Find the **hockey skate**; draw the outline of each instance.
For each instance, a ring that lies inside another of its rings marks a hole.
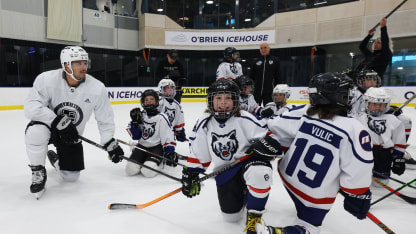
[[[52,166],[57,170],[59,170],[59,164],[58,166],[59,161],[59,157],[53,150],[49,150],[47,153],[48,158]]]
[[[255,210],[248,210],[247,213],[246,228],[243,230],[248,234],[256,234],[256,224],[261,223],[262,214],[263,212]]]
[[[412,157],[409,152],[405,151],[404,156],[403,156],[405,160],[406,168],[406,169],[415,170],[416,168],[416,160],[412,158]]]
[[[306,230],[302,227],[298,225],[283,227],[285,228],[279,227],[277,227],[267,226],[261,223],[258,223],[256,224],[257,234],[289,234],[293,233],[300,234],[298,233],[306,234]]]
[[[46,171],[45,167],[41,165],[35,166],[29,165],[32,171],[32,183],[30,187],[31,193],[33,193],[36,199],[39,200],[41,196],[42,196],[46,189],[45,185],[47,178]]]

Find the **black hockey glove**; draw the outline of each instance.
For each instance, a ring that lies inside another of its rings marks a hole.
[[[183,128],[182,130],[176,131],[174,131],[175,137],[176,135],[176,140],[180,141],[181,142],[185,142],[187,140],[186,136],[185,131]]]
[[[251,147],[251,149],[254,153],[254,157],[258,158],[258,159],[266,161],[270,161],[281,155],[282,153],[279,142],[270,136],[266,136],[266,137],[256,140]]]
[[[131,124],[135,126],[136,127],[140,124],[142,123],[142,118],[141,109],[139,108],[134,108],[130,111],[130,115],[132,122],[131,120]]]
[[[178,157],[176,153],[174,152],[165,152],[163,156],[167,159],[169,160],[166,160],[166,164],[167,166],[176,167],[178,162]]]
[[[270,107],[265,107],[267,108],[263,108],[260,112],[260,116],[264,118],[270,118],[274,113],[273,109]]]
[[[390,109],[385,113],[388,114],[395,114],[393,115],[398,116],[402,114],[403,113],[402,109],[397,108],[399,107],[394,106],[390,106]]]
[[[109,158],[113,163],[117,163],[123,160],[121,156],[124,156],[124,152],[122,148],[119,145],[117,141],[113,138],[111,140],[104,145],[105,149],[109,154]]]
[[[397,158],[393,159],[392,170],[392,172],[398,175],[402,175],[404,173],[405,169],[405,159],[402,157]]]
[[[198,183],[199,177],[199,171],[191,171],[190,168],[184,167],[182,173],[183,173],[182,178],[182,193],[189,198],[193,198],[192,197],[197,195],[201,192],[200,191],[201,186],[199,181]]]
[[[72,145],[80,142],[78,132],[75,126],[72,122],[71,118],[70,118],[66,115],[58,115],[53,121],[51,125],[51,137],[52,141],[55,145],[57,144]]]
[[[344,209],[350,213],[354,216],[361,220],[361,219],[365,219],[367,213],[370,208],[370,204],[372,196],[370,189],[369,189],[363,194],[355,195],[341,190],[340,192],[345,196],[344,203]]]

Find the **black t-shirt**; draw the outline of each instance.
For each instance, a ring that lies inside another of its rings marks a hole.
[[[167,58],[165,58],[161,61],[160,61],[156,69],[156,74],[158,81],[156,82],[160,82],[159,81],[167,76],[171,79],[176,83],[177,82],[179,78],[185,78],[184,70],[182,64],[177,60],[172,64],[169,63]]]

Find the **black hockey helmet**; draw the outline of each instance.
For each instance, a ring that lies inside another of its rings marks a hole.
[[[245,88],[246,87],[250,85],[254,88],[254,83],[252,79],[247,76],[243,75],[241,75],[234,79],[235,82],[239,87],[242,92]]]
[[[216,80],[213,84],[211,84],[207,91],[207,98],[208,108],[211,113],[216,119],[221,120],[226,120],[233,116],[237,111],[239,106],[239,100],[240,90],[238,86],[234,81],[226,79],[218,79],[220,80]],[[231,111],[225,112],[215,111],[214,106],[213,100],[215,95],[217,95],[218,94],[231,94],[232,99],[233,103],[233,108]]]
[[[232,47],[228,47],[224,50],[223,55],[224,53],[224,58],[227,59],[232,59],[234,62],[235,58],[234,60],[234,54],[238,52],[237,51],[236,48]]]
[[[147,113],[148,115],[152,116],[158,113],[159,99],[159,95],[155,90],[151,89],[144,90],[141,96],[141,104],[144,109]],[[145,105],[145,98],[148,96],[153,96],[155,99],[156,103],[153,105]]]
[[[373,70],[362,70],[357,76],[357,86],[365,91],[370,87],[364,87],[364,84],[365,80],[369,79],[370,80],[375,80],[376,82],[376,87],[380,87],[381,85],[381,79],[377,72]]]
[[[311,78],[309,85],[309,99],[312,106],[317,105],[336,105],[345,108],[350,108],[350,91],[353,87],[353,82],[351,78],[344,74],[335,72],[329,72],[316,75]]]

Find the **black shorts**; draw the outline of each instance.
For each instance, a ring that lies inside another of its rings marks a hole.
[[[146,161],[153,161],[157,163],[159,166],[162,161],[162,157],[156,156],[153,155],[143,151],[136,148],[134,148],[130,158],[131,159],[143,164]],[[155,154],[162,156],[163,154],[163,149],[161,145],[159,145],[152,147],[146,147],[139,145],[137,146]]]
[[[392,151],[390,148],[386,149],[381,147],[373,147],[374,167],[374,171],[383,174],[387,176],[390,176],[391,167],[393,159],[392,155]],[[377,177],[384,178],[379,175],[374,174],[374,177]]]

